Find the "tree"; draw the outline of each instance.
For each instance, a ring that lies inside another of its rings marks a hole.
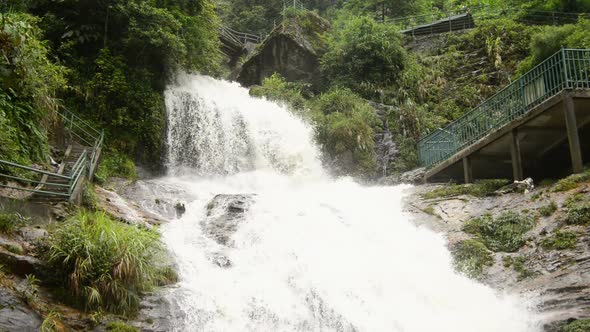
[[[386,88],[395,84],[401,76],[408,61],[408,56],[402,44],[402,37],[397,28],[391,25],[380,24],[368,17],[346,17],[338,20],[327,39],[329,51],[321,58],[321,66],[326,77],[332,84],[347,87],[367,98],[373,98],[381,96]]]

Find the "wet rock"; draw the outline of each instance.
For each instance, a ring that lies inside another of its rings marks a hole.
[[[228,257],[221,253],[214,253],[209,256],[209,260],[214,264],[222,268],[229,268],[233,265]]]
[[[17,331],[26,332],[39,331],[41,326],[42,320],[36,313],[29,308],[16,296],[9,290],[0,285],[0,331]]]
[[[175,204],[175,208],[178,219],[179,218],[186,212],[186,208],[184,203],[181,203],[179,202]]]
[[[406,172],[399,175],[395,175],[387,177],[381,180],[382,184],[390,185],[405,184],[424,184],[424,176],[426,172],[426,168],[418,168],[411,171]]]
[[[34,257],[17,254],[0,247],[0,263],[9,269],[12,273],[20,276],[24,276],[28,274],[33,274],[38,276],[43,275],[44,271],[43,265],[41,261]]]
[[[95,191],[98,203],[101,209],[105,211],[110,215],[115,218],[129,224],[150,227],[153,225],[159,225],[163,221],[155,216],[150,215],[122,197],[115,192],[107,190],[98,186],[95,186]]]
[[[527,243],[516,252],[508,255],[514,259],[523,259],[520,268],[513,265],[504,266],[503,261],[507,254],[503,253],[493,253],[496,264],[488,268],[486,277],[482,281],[489,286],[516,294],[522,294],[526,297],[531,294],[535,294],[536,310],[541,313],[540,322],[546,332],[559,332],[564,324],[571,320],[590,317],[590,234],[590,227],[568,225],[564,221],[567,212],[563,207],[574,193],[570,192],[554,192],[549,188],[537,188],[534,195],[528,194],[524,195],[520,192],[532,188],[532,181],[525,180],[510,186],[511,190],[497,196],[480,198],[467,195],[432,199],[425,199],[420,195],[437,187],[431,185],[414,187],[408,190],[411,194],[406,197],[406,208],[415,215],[414,221],[418,224],[446,234],[449,245],[474,236],[463,231],[464,222],[487,213],[495,218],[507,211],[536,216],[539,209],[553,201],[559,208],[551,215],[538,219],[533,229],[526,234]],[[542,247],[543,240],[552,235],[557,229],[576,233],[577,245],[572,248],[559,250]],[[590,188],[590,184],[582,184],[579,190]]]
[[[47,236],[48,232],[46,230],[39,227],[24,227],[19,230],[19,232],[22,238],[26,241],[30,242],[34,242],[39,240]]]
[[[231,237],[237,230],[239,226],[245,219],[245,213],[253,201],[255,195],[248,195],[242,194],[232,195],[222,194],[214,197],[207,207],[207,218],[200,222],[205,234],[205,235],[222,245],[231,246]]]
[[[146,332],[165,332],[174,330],[174,329],[171,323],[173,321],[171,304],[164,296],[165,288],[157,292],[144,297],[140,304],[140,310],[132,325],[136,327],[141,331]]]

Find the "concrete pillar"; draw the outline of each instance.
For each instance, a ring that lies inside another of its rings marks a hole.
[[[517,129],[513,129],[510,134],[510,148],[512,164],[513,174],[513,179],[516,181],[522,181],[524,178],[522,165],[522,161]]]
[[[576,118],[573,99],[571,93],[565,93],[563,101],[564,109],[567,131],[568,140],[569,144],[572,166],[573,173],[581,173],[583,170],[583,163],[580,143]]]
[[[473,183],[474,179],[473,178],[473,174],[471,161],[468,156],[464,157],[463,158],[464,178],[464,182],[467,184],[468,183]]]

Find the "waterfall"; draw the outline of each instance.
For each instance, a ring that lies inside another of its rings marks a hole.
[[[186,214],[162,226],[163,238],[178,264],[180,281],[166,296],[176,307],[170,321],[175,331],[368,331],[421,332],[444,331],[455,332],[490,331],[530,332],[540,330],[524,299],[495,291],[454,272],[444,236],[413,224],[401,205],[407,186],[373,187],[362,186],[349,178],[332,179],[322,169],[318,150],[313,141],[313,129],[283,107],[263,99],[250,97],[247,90],[236,84],[196,75],[181,75],[176,83],[168,88],[165,96],[168,114],[168,177],[146,181],[145,186],[175,188],[157,193],[162,200],[185,200]]]

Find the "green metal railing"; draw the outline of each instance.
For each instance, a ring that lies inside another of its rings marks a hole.
[[[68,174],[61,174],[38,169],[2,160],[0,160],[0,187],[10,189],[46,196],[53,196],[62,197],[65,199],[72,199],[81,180],[85,175],[91,180],[98,164],[104,140],[104,132],[100,132],[71,112],[64,109],[59,112],[59,115],[62,119],[69,135],[70,143],[76,142],[84,146],[90,147],[91,154],[85,148],[72,167]],[[12,180],[29,186],[12,185],[7,180]]]
[[[473,19],[482,20],[503,17],[508,17],[526,24],[533,25],[561,25],[565,24],[576,23],[580,17],[590,18],[590,14],[586,13],[575,13],[535,10],[530,10],[519,8],[497,8],[489,6],[474,6],[451,11],[447,11],[433,12],[428,14],[385,19],[386,20],[378,19],[379,21],[398,26],[402,32],[406,33],[418,28],[430,28],[429,34],[459,30],[469,26],[464,26],[460,24],[452,24],[452,20],[456,19],[460,16],[469,14]],[[427,26],[435,23],[443,23],[432,27]],[[449,22],[448,25],[443,22]]]
[[[447,159],[462,149],[474,143],[493,131],[524,115],[546,100],[556,95],[565,89],[590,89],[590,49],[562,49],[506,87],[474,109],[448,125],[444,129],[440,128],[420,140],[418,144],[419,157],[422,165],[429,168]]]

